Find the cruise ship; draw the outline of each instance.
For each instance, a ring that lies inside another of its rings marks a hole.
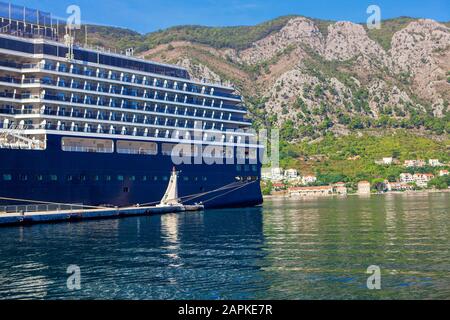
[[[187,70],[181,67],[154,62],[134,57],[130,50],[125,55],[74,43],[73,35],[61,33],[65,25],[48,13],[0,2],[0,205],[4,205],[37,201],[52,203],[77,204],[96,206],[130,206],[159,201],[164,193],[174,167],[180,172],[178,184],[179,194],[187,203],[204,203],[205,208],[252,206],[262,204],[260,180],[262,146],[256,143],[242,98],[233,87],[210,82],[192,80]],[[184,160],[180,163],[174,163],[174,152]]]

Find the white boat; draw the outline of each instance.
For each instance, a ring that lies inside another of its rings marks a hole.
[[[171,175],[167,189],[160,203],[156,207],[157,209],[161,209],[161,212],[173,212],[196,211],[204,210],[204,206],[200,204],[190,205],[186,205],[182,204],[178,195],[178,178],[179,172],[177,172],[175,167],[174,167]]]

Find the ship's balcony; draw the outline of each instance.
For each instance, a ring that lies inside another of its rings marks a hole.
[[[251,120],[232,116],[225,117],[218,113],[207,113],[203,116],[200,112],[196,113],[191,111],[186,112],[181,109],[177,110],[177,107],[167,108],[160,106],[160,109],[164,109],[164,112],[150,110],[151,106],[148,106],[124,102],[119,104],[120,106],[113,107],[107,100],[103,100],[97,99],[97,101],[81,99],[77,99],[73,97],[57,96],[47,94],[42,97],[43,102],[50,102],[48,103],[61,102],[70,106],[75,106],[97,108],[102,107],[107,110],[119,112],[122,111],[133,113],[143,113],[164,116],[171,116],[177,118],[190,118],[198,120],[213,121],[228,123],[234,123],[244,125],[251,125]]]
[[[25,107],[21,109],[16,109],[12,107],[2,107],[0,110],[0,115],[11,116],[18,120],[31,121],[34,119],[48,119],[63,122],[70,121],[83,122],[93,122],[105,125],[124,126],[134,126],[146,128],[150,127],[155,128],[175,130],[188,130],[192,129],[205,130],[218,133],[238,129],[238,127],[232,127],[217,123],[210,119],[205,119],[202,121],[198,121],[190,119],[184,119],[156,116],[139,115],[123,112],[113,113],[101,112],[99,111],[95,112],[86,110],[83,112],[77,109],[63,110],[58,107],[56,110],[43,107],[39,110]]]
[[[76,75],[85,78],[97,81],[114,81],[126,85],[136,85],[154,89],[162,89],[180,93],[189,93],[205,97],[214,98],[214,97],[225,98],[231,101],[239,102],[243,101],[240,96],[213,88],[187,82],[179,79],[175,80],[169,80],[164,78],[160,78],[152,76],[136,76],[132,71],[128,74],[117,72],[112,72],[104,70],[100,71],[75,67],[71,68],[64,65],[58,66],[46,63],[47,64],[39,64],[38,67],[44,70],[51,71],[64,75]]]
[[[225,104],[214,99],[206,100],[206,98],[200,99],[195,96],[189,95],[191,93],[175,91],[169,93],[164,91],[160,91],[156,90],[152,91],[132,89],[127,87],[106,86],[92,83],[83,83],[71,81],[66,81],[61,79],[58,81],[48,78],[41,78],[29,77],[24,79],[7,76],[9,77],[0,77],[0,83],[10,84],[18,86],[22,85],[26,88],[35,87],[41,87],[56,90],[61,90],[69,92],[77,92],[81,94],[85,93],[96,95],[141,101],[148,101],[190,106],[205,109],[239,113],[246,114],[246,109],[236,105]],[[176,93],[181,93],[180,96]]]
[[[99,137],[108,136],[112,136],[116,138],[131,138],[141,140],[153,140],[153,139],[178,143],[183,143],[183,141],[201,141],[204,143],[209,143],[223,145],[246,146],[257,146],[253,144],[252,134],[240,132],[215,132],[211,130],[199,130],[191,130],[180,128],[171,128],[169,127],[165,130],[158,128],[120,125],[111,125],[92,122],[91,123],[74,121],[64,122],[59,121],[56,123],[45,120],[38,124],[34,123],[21,123],[14,127],[29,133],[39,130],[50,131],[75,135],[86,135]],[[7,130],[13,125],[6,127],[0,123],[0,130]]]
[[[167,120],[171,123],[178,120],[181,123],[185,123],[186,121],[206,123],[214,123],[216,129],[224,131],[230,129],[234,129],[242,127],[247,128],[251,125],[247,123],[244,125],[241,121],[228,120],[213,118],[206,118],[185,114],[176,114],[168,112],[139,111],[135,110],[104,107],[95,106],[95,109],[89,109],[88,106],[82,105],[83,109],[81,111],[76,104],[68,103],[66,105],[71,108],[68,110],[62,105],[56,104],[56,112],[54,109],[50,111],[47,109],[43,112],[39,110],[28,108],[18,109],[17,107],[1,108],[0,113],[13,116],[18,115],[43,114],[53,115],[57,117],[76,117],[88,119],[95,119],[112,120],[119,119],[122,121],[132,123],[138,119],[143,119],[147,116],[147,121],[142,123],[149,123],[160,124]]]
[[[229,123],[247,126],[251,126],[251,120],[234,116],[230,113],[214,112],[203,110],[203,112],[186,108],[178,108],[178,106],[159,105],[155,104],[151,105],[134,103],[122,101],[113,104],[105,99],[82,99],[75,96],[69,97],[46,94],[42,96],[30,93],[10,92],[0,92],[0,99],[7,102],[26,103],[45,103],[69,106],[75,106],[87,109],[99,109],[115,112],[124,112],[140,114],[145,114],[178,118],[188,118],[203,121],[215,121],[221,123]]]

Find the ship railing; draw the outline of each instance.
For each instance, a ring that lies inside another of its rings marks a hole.
[[[27,213],[44,212],[57,211],[55,212],[64,211],[70,211],[79,210],[84,208],[84,204],[29,204],[25,205],[14,205],[0,206],[0,214],[21,213]]]
[[[241,97],[232,93],[228,93],[219,91],[215,91],[212,93],[202,92],[201,88],[194,85],[187,85],[185,88],[181,85],[182,81],[175,86],[174,84],[166,84],[161,80],[154,82],[150,80],[139,79],[138,77],[130,77],[112,76],[104,72],[97,72],[93,70],[82,70],[78,68],[69,68],[64,65],[58,66],[43,62],[36,65],[38,68],[45,70],[77,75],[95,78],[96,79],[109,80],[121,82],[133,85],[133,84],[145,86],[152,88],[157,88],[175,90],[180,93],[195,94],[200,94],[204,96],[208,96],[210,98],[218,98],[223,97],[241,100]],[[212,85],[207,83],[201,83],[197,85],[199,86],[203,84]]]
[[[17,69],[32,69],[40,66],[40,64],[36,64],[28,63],[22,64],[9,61],[0,60],[0,66],[2,66]]]
[[[31,115],[36,114],[60,117],[65,117],[73,119],[75,121],[85,121],[94,120],[119,122],[129,126],[136,125],[160,126],[173,128],[178,130],[189,129],[194,129],[194,124],[180,125],[176,125],[176,121],[171,120],[166,123],[162,120],[158,120],[157,122],[150,120],[145,121],[145,117],[136,117],[133,121],[131,116],[127,116],[127,119],[121,120],[110,119],[105,115],[99,116],[94,112],[87,113],[86,115],[82,112],[72,114],[68,111],[57,111],[30,109],[21,110],[10,108],[0,108],[0,114],[17,115]],[[206,121],[236,121],[251,124],[251,120],[243,118],[237,118],[233,117],[229,118],[205,117],[197,117],[200,119]],[[173,117],[174,116],[184,116],[184,114],[162,113],[157,113],[164,117],[165,116]],[[216,128],[215,131],[225,131],[230,128],[224,127],[223,129]],[[193,116],[192,114],[188,114],[185,116]],[[209,125],[207,129],[212,129]],[[116,118],[120,118],[118,115]],[[199,126],[197,129],[201,129]]]
[[[122,106],[115,108],[122,109],[139,110],[143,110],[145,106],[148,110],[149,107],[141,104],[123,103],[123,104],[118,102],[114,104],[112,104],[104,99],[97,100],[96,98],[86,99],[86,100],[75,96],[71,97],[71,96],[45,94],[44,98],[42,99],[49,100],[66,102],[82,104],[93,106],[114,107],[118,105]],[[224,105],[221,107],[213,107],[212,111],[217,111],[217,115],[219,116],[219,112],[232,112],[236,110],[242,110],[234,106]],[[12,93],[4,93],[5,97],[14,98],[39,98],[39,96],[22,95],[21,97]],[[174,103],[184,108],[184,102],[167,100],[160,99],[161,103],[168,102]],[[199,104],[188,104],[188,107],[194,108],[199,107],[205,107],[209,108],[210,106]],[[176,115],[182,115],[183,113],[180,109]],[[217,118],[212,118],[210,119],[223,120],[227,120],[226,118],[222,119]],[[0,97],[1,97],[3,93],[0,93]],[[132,99],[132,95],[131,97],[128,99]]]

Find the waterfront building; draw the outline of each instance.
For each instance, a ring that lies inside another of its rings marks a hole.
[[[284,175],[285,179],[289,180],[296,179],[298,176],[298,171],[295,169],[288,169],[284,171]]]
[[[343,195],[347,195],[348,191],[345,183],[341,182],[339,182],[333,185],[333,192],[337,194]]]
[[[293,187],[288,189],[288,192],[289,196],[293,197],[297,197],[318,196],[325,196],[332,195],[333,193],[333,186],[313,186],[309,187]]]
[[[415,182],[417,186],[422,187],[427,187],[429,181],[433,179],[434,177],[434,175],[429,173],[421,174],[423,173],[417,173],[413,175],[414,182]]]
[[[409,183],[397,182],[391,182],[389,183],[390,187],[390,191],[403,191],[414,190],[414,186],[413,185]]]
[[[276,182],[275,184],[274,182],[272,186],[275,191],[280,191],[285,189],[286,188],[285,184],[284,184],[280,182]]]
[[[317,177],[312,175],[307,175],[302,177],[302,184],[305,185],[312,184],[316,182],[317,182]]]
[[[371,192],[371,187],[370,182],[366,181],[360,181],[357,186],[358,188],[358,194],[362,195],[366,194],[370,194]]]

